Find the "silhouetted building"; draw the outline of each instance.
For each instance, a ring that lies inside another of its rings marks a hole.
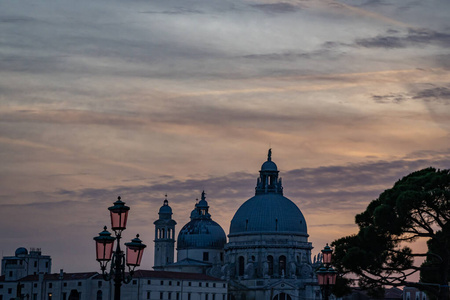
[[[283,195],[283,188],[277,165],[272,160],[271,150],[269,150],[267,161],[262,164],[255,191],[255,196],[243,203],[231,221],[227,244],[224,230],[212,220],[204,192],[191,214],[191,221],[182,228],[178,236],[177,245],[177,262],[158,265],[158,269],[202,273],[227,280],[229,284],[229,293],[232,299],[265,299],[269,300],[320,299],[320,294],[316,276],[314,271],[320,262],[319,260],[312,262],[311,257],[312,244],[308,240],[306,220],[297,205]],[[155,253],[159,251],[155,242]],[[167,204],[165,199],[163,209]]]
[[[37,248],[31,248],[29,253],[25,247],[21,247],[15,250],[15,256],[7,256],[2,258],[2,270],[1,274],[4,278],[5,281],[15,281],[28,275],[43,273],[51,273],[51,260],[50,256],[42,255],[41,253],[41,249]]]
[[[65,273],[61,270],[59,274],[47,274],[29,275],[17,281],[6,281],[4,276],[0,276],[0,299],[7,300],[25,299],[30,300],[106,300],[113,299],[114,283],[110,281],[104,281],[102,276],[96,272],[74,273]],[[131,282],[122,286],[120,298],[133,300],[148,299],[197,300],[227,300],[227,282],[222,280],[202,274],[190,273],[143,270],[137,270]]]

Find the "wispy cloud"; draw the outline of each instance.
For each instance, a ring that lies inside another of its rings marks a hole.
[[[433,46],[448,47],[450,44],[450,34],[435,31],[427,29],[409,29],[406,35],[394,35],[392,31],[385,35],[379,35],[375,37],[369,38],[361,38],[356,40],[355,45],[364,47],[369,48],[384,48],[388,49],[403,48],[414,46],[424,47],[429,46]]]

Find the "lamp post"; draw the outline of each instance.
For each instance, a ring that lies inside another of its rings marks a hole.
[[[114,206],[107,208],[110,212],[111,222],[111,227],[116,237],[111,236],[111,233],[107,231],[107,227],[105,226],[103,231],[97,237],[93,237],[96,243],[96,256],[101,268],[104,280],[109,281],[113,279],[115,287],[114,292],[114,300],[120,300],[120,294],[122,282],[126,284],[130,282],[134,272],[135,267],[140,265],[144,249],[147,246],[141,242],[138,234],[131,242],[125,243],[126,249],[126,260],[124,252],[120,249],[120,242],[122,231],[126,229],[126,224],[128,216],[129,207],[122,201],[120,195],[115,203],[114,201]],[[113,251],[115,239],[117,241],[117,245],[115,251]],[[107,266],[110,260],[111,262],[109,273],[107,270]],[[128,276],[125,272],[125,263],[128,267]]]
[[[318,283],[321,288],[322,293],[324,300],[328,300],[329,298],[331,287],[335,285],[336,282],[337,272],[331,265],[332,250],[327,244],[322,251],[323,263],[321,266],[316,272],[318,279]]]

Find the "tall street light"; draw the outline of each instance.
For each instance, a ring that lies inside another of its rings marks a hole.
[[[322,251],[321,249],[323,260],[323,264],[316,272],[318,279],[318,283],[321,288],[322,293],[324,300],[328,300],[332,286],[334,286],[336,282],[337,272],[331,265],[332,250],[327,244]]]
[[[147,246],[141,242],[138,234],[130,243],[125,243],[126,248],[126,260],[124,252],[120,249],[120,242],[122,231],[126,229],[126,224],[130,208],[122,201],[120,195],[115,203],[114,201],[114,206],[107,208],[110,212],[111,222],[111,227],[115,234],[115,237],[112,237],[110,232],[107,231],[107,227],[105,226],[103,231],[96,237],[94,239],[96,243],[96,256],[101,268],[104,280],[109,281],[113,279],[115,287],[114,294],[114,300],[120,300],[120,294],[122,282],[126,284],[131,281],[135,267],[140,265],[144,249]],[[115,251],[113,251],[115,239],[117,241],[117,245]],[[110,260],[111,262],[109,273],[107,270],[107,266]],[[125,273],[125,263],[128,267],[128,274]]]

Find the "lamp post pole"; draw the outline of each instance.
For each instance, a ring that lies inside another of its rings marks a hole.
[[[323,263],[319,269],[316,272],[318,279],[318,283],[321,288],[322,294],[324,300],[328,300],[330,295],[330,289],[334,286],[336,281],[337,273],[331,265],[332,250],[327,244],[321,252],[323,257]]]
[[[130,243],[125,243],[126,249],[126,257],[120,246],[120,242],[122,231],[126,229],[126,224],[128,216],[129,207],[125,205],[125,203],[121,201],[120,195],[115,203],[114,201],[114,206],[108,208],[111,218],[111,227],[114,231],[115,237],[112,237],[110,232],[107,231],[106,225],[103,232],[99,233],[99,236],[94,237],[96,244],[96,252],[97,260],[100,264],[101,269],[104,280],[109,281],[113,279],[115,287],[114,290],[114,300],[120,300],[121,289],[122,283],[128,284],[131,281],[135,267],[140,265],[144,248],[147,246],[141,242],[138,234]],[[129,271],[128,276],[125,272],[125,265],[127,265]],[[117,245],[115,251],[113,251],[115,239],[117,241]],[[111,262],[109,273],[107,270],[107,266],[110,260]]]

